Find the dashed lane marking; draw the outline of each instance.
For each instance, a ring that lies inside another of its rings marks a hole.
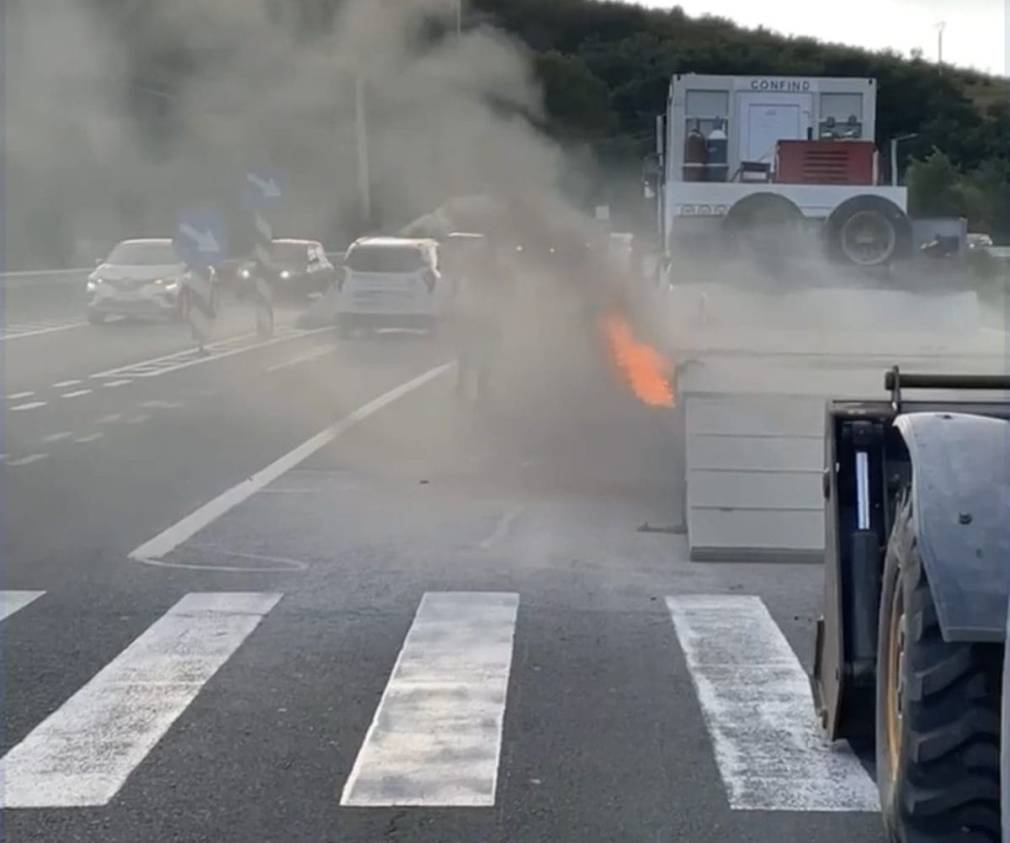
[[[101,385],[105,388],[116,388],[130,384],[133,381],[130,379],[121,379],[113,381],[107,382]]]
[[[177,409],[185,406],[184,402],[160,400],[150,400],[140,404],[141,407],[145,409]]]
[[[48,453],[34,453],[15,460],[8,461],[7,465],[11,467],[21,467],[26,466],[48,459],[49,455]]]
[[[732,810],[767,811],[868,812],[879,810],[877,788],[852,751],[846,745],[830,746],[817,723],[808,678],[795,653],[759,597],[737,595],[667,596],[667,603],[704,716]]]
[[[160,559],[208,525],[299,464],[382,409],[451,370],[454,364],[448,363],[430,370],[374,399],[245,480],[221,494],[133,551],[129,558],[143,562]]]
[[[63,398],[70,399],[87,395],[92,393],[94,391],[91,389],[82,389],[62,394],[61,397]]]
[[[283,596],[278,593],[190,593],[181,600],[0,760],[5,786],[1,800],[6,808],[50,808],[106,805],[212,677],[235,652]]]
[[[55,443],[69,439],[75,435],[71,432],[58,432],[45,436],[42,441],[48,444]]]
[[[96,379],[129,377],[134,378],[146,378],[155,377],[192,367],[228,358],[235,355],[264,348],[331,330],[331,326],[314,329],[304,330],[292,328],[280,328],[270,340],[259,340],[255,334],[244,334],[206,346],[205,353],[201,354],[200,350],[195,348],[132,364],[91,375]]]
[[[492,807],[495,803],[503,724],[519,599],[518,593],[451,593],[427,592],[423,597],[341,796],[341,805],[370,807],[399,806],[456,807]]]
[[[21,400],[33,397],[36,394],[32,391],[23,391],[25,392],[20,392],[8,394],[5,396],[7,400]]]
[[[103,438],[104,434],[100,432],[96,432],[83,436],[74,439],[74,442],[78,444],[90,444]]]
[[[134,425],[138,425],[149,421],[152,417],[150,414],[144,413],[134,415],[124,418],[124,424]]]
[[[9,408],[10,412],[20,412],[35,409],[46,406],[48,402],[42,401],[35,401],[14,406]]]
[[[307,362],[311,362],[321,358],[333,352],[337,347],[332,344],[317,347],[304,354],[278,364],[272,365],[266,369],[266,373],[272,373],[296,366]]]
[[[21,324],[9,325],[4,328],[0,328],[0,341],[8,341],[35,336],[70,330],[86,326],[88,323],[84,321],[75,321],[66,323],[50,324]]]
[[[53,387],[58,389],[63,388],[67,388],[79,385],[83,382],[78,379],[69,380],[58,382],[53,384]]]
[[[504,513],[500,518],[493,533],[480,543],[481,549],[489,549],[507,535],[512,525],[515,521],[524,512],[524,507],[517,507]]]

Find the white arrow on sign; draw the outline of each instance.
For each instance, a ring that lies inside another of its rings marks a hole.
[[[214,236],[212,231],[202,231],[187,223],[182,223],[179,228],[181,234],[193,241],[196,245],[198,251],[202,254],[217,254],[220,250],[220,245]]]
[[[271,178],[265,179],[254,173],[248,173],[248,179],[261,193],[264,198],[269,199],[279,199],[281,196],[280,188],[275,179]]]

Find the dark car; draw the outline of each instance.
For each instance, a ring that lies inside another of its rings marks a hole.
[[[322,245],[317,241],[294,239],[277,239],[272,243],[270,273],[275,285],[274,292],[277,297],[301,299],[325,292],[335,282],[336,272]],[[248,261],[239,271],[239,282],[248,281],[255,276],[257,265],[254,261]]]

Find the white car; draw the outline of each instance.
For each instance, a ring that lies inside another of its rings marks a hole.
[[[354,242],[347,252],[342,278],[338,272],[336,295],[336,321],[342,332],[348,333],[358,328],[411,328],[435,331],[447,300],[447,291],[439,268],[438,245],[435,240],[382,237],[365,237]]]
[[[139,239],[122,241],[87,279],[87,316],[92,323],[102,323],[109,315],[162,316],[172,318],[184,318],[187,298],[185,293],[186,267],[180,260],[170,239]],[[212,306],[216,311],[217,289]]]

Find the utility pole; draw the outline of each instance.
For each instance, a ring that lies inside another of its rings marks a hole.
[[[938,37],[938,63],[939,71],[942,75],[944,63],[943,59],[944,39],[944,34],[946,27],[946,21],[941,21],[937,23]]]
[[[355,87],[356,132],[357,140],[358,168],[358,178],[360,209],[363,222],[367,225],[371,226],[372,214],[371,181],[368,142],[368,135],[366,109],[366,93],[364,77],[359,69],[356,76]]]
[[[463,24],[463,4],[464,0],[456,0],[456,29],[458,38],[462,38]]]

